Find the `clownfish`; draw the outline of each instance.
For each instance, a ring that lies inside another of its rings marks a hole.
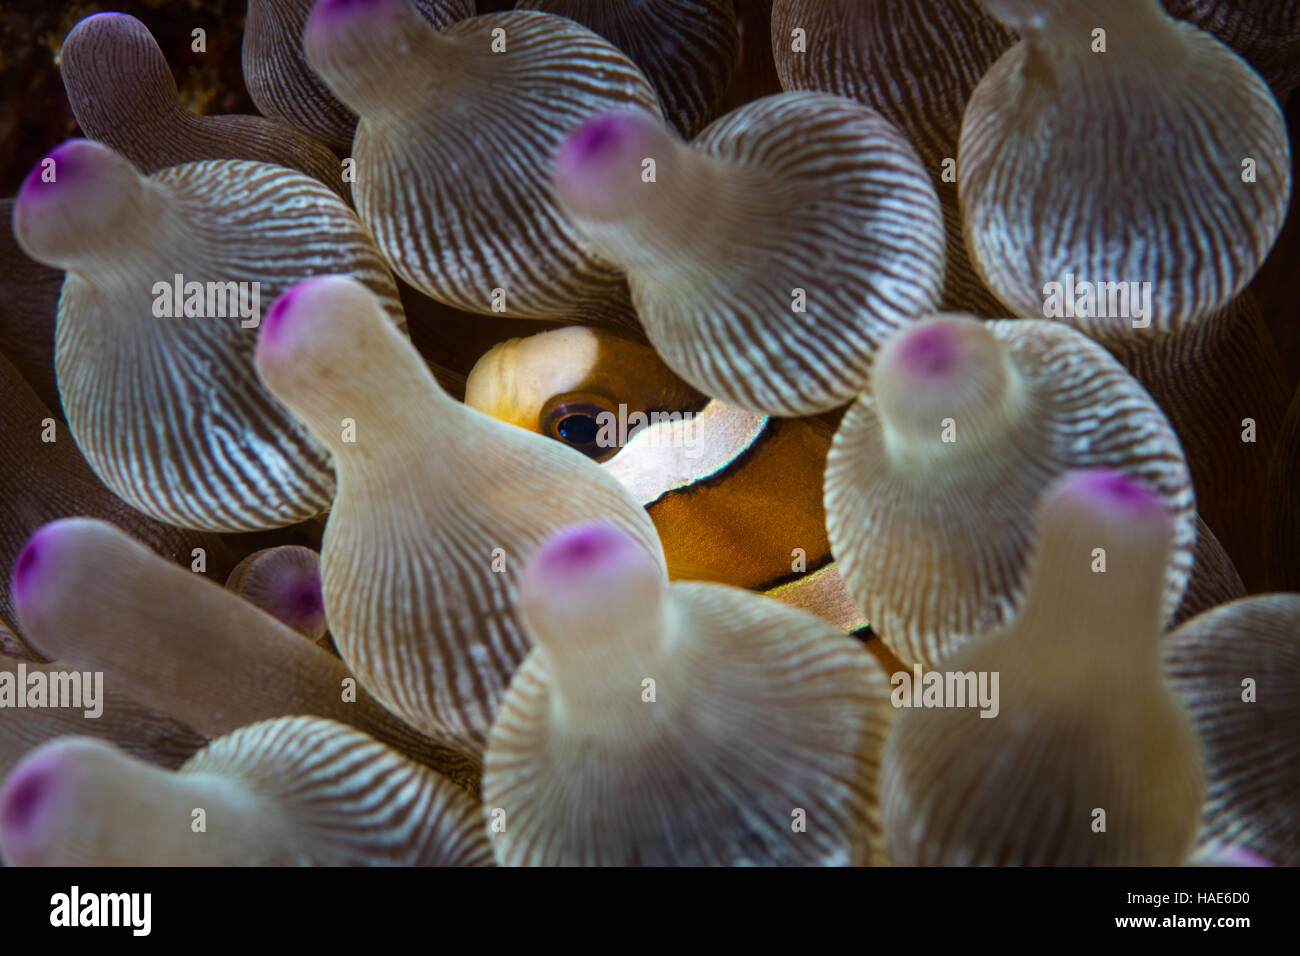
[[[834,429],[822,419],[780,419],[754,414],[706,397],[673,374],[650,347],[599,329],[574,326],[500,342],[481,357],[468,375],[464,402],[482,412],[574,447],[613,472],[647,509],[661,537],[671,579],[708,580],[752,589],[809,611],[864,639],[871,636],[868,624],[841,581],[825,532],[822,476]]]

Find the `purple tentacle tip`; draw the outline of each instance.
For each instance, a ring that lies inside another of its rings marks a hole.
[[[18,195],[20,204],[29,204],[54,195],[59,187],[75,179],[86,166],[85,158],[86,142],[74,140],[63,144],[48,153],[33,168],[24,179]]]
[[[39,847],[51,830],[51,809],[60,788],[60,766],[53,754],[35,753],[23,758],[10,774],[0,790],[0,842],[12,863]]]
[[[589,572],[639,551],[628,535],[606,522],[596,521],[583,523],[560,531],[544,542],[536,557],[537,566],[545,572],[565,575]]]
[[[349,16],[355,13],[364,12],[372,12],[390,6],[391,0],[321,0],[313,10],[312,19],[320,22],[330,19]]]
[[[295,315],[300,315],[305,311],[304,306],[307,301],[321,292],[324,286],[339,281],[339,277],[329,276],[316,276],[296,283],[276,298],[264,316],[260,325],[259,349],[268,348],[282,348],[290,345],[292,340],[291,327],[295,324],[292,320]]]
[[[296,300],[300,297],[302,289],[306,282],[295,285],[280,295],[273,303],[261,322],[260,342],[265,345],[273,346],[279,343],[283,338],[285,320],[290,313]]]
[[[900,347],[898,358],[907,372],[915,376],[927,378],[940,378],[948,375],[959,365],[962,349],[961,333],[948,324],[936,322],[921,326],[907,333]]]
[[[628,117],[615,114],[608,114],[596,117],[582,125],[572,136],[569,146],[576,154],[584,157],[598,154],[621,140],[630,129],[630,121]]]
[[[1155,491],[1142,481],[1121,472],[1108,469],[1096,469],[1078,473],[1067,480],[1070,490],[1080,495],[1135,514],[1159,513],[1163,510],[1163,504]]]
[[[48,563],[47,539],[49,534],[48,526],[37,531],[28,541],[20,553],[15,563],[11,581],[11,593],[16,603],[20,606],[30,600],[36,590],[42,570]]]
[[[587,525],[559,538],[546,554],[546,561],[556,568],[571,569],[593,566],[621,550],[625,542],[625,536],[608,525]]]
[[[284,596],[284,603],[288,617],[293,621],[300,624],[315,621],[323,615],[324,609],[320,578],[318,574],[312,574],[294,580],[289,585]]]
[[[580,176],[594,165],[600,165],[621,153],[635,134],[638,126],[637,118],[629,114],[607,113],[590,118],[568,136],[561,145],[556,161],[556,174],[562,178]]]
[[[27,832],[44,804],[55,780],[53,768],[44,762],[36,762],[21,767],[11,776],[0,799],[0,831],[8,838],[19,837]]]

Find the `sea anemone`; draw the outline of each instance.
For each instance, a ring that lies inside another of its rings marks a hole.
[[[0,215],[13,229],[0,248],[0,625],[0,865],[1297,865],[1299,612],[1300,590],[1300,407],[1293,295],[1300,231],[1284,223],[1293,172],[1282,101],[1300,81],[1298,0],[249,0],[244,20],[228,4],[148,2],[124,12],[5,8],[0,71],[18,81],[0,103],[0,132],[16,151]]]
[[[1279,865],[1300,866],[1300,835],[1294,823],[1300,810],[1300,774],[1293,756],[1297,748],[1297,705],[1300,695],[1300,594],[1273,594],[1246,598],[1219,606],[1186,623],[1170,635],[1163,649],[1169,680],[1195,721],[1205,749],[1208,789],[1200,843],[1214,847],[1241,847]]]
[[[1104,349],[1072,330],[1044,321],[979,322],[970,317],[941,316],[915,324],[886,343],[875,364],[871,388],[849,409],[836,434],[825,471],[828,534],[845,581],[888,646],[906,663],[935,664],[974,636],[1011,620],[1020,610],[1034,537],[1034,514],[1041,494],[1053,480],[1068,471],[1093,468],[1117,469],[1155,488],[1173,523],[1174,537],[1161,600],[1166,618],[1175,611],[1186,585],[1196,537],[1192,483],[1175,434],[1147,394]]]
[[[1160,641],[1173,529],[1166,505],[1152,489],[1117,471],[1068,472],[1045,491],[1036,528],[1037,548],[1023,606],[1010,626],[985,634],[944,661],[939,676],[998,675],[998,712],[953,705],[903,710],[891,728],[882,764],[881,808],[889,852],[895,865],[1178,865],[1189,856],[1197,830],[1205,787],[1201,750],[1193,722],[1161,672]],[[1109,556],[1107,571],[1097,573],[1094,556],[1100,547]]]
[[[259,384],[251,361],[264,298],[267,302],[298,280],[321,271],[353,274],[379,294],[393,321],[404,321],[391,275],[351,210],[322,184],[283,167],[230,159],[187,163],[144,177],[122,156],[90,140],[70,140],[51,152],[26,179],[14,210],[14,233],[29,256],[67,271],[59,306],[55,359],[63,409],[78,445],[101,480],[121,498],[151,517],[183,527],[221,531],[246,531],[285,526],[316,515],[327,507],[334,489],[327,455]]]
[[[873,789],[888,716],[886,676],[853,640],[813,616],[741,590],[701,582],[670,585],[662,570],[628,535],[602,521],[566,528],[545,541],[525,567],[518,597],[526,627],[537,645],[517,671],[489,736],[483,783],[484,812],[504,814],[505,826],[492,836],[494,853],[502,864],[695,865],[861,863],[879,851]]]
[[[28,752],[47,742],[66,736],[92,735],[109,742],[134,757],[168,769],[176,769],[207,743],[207,739],[179,720],[143,706],[116,691],[105,689],[101,698],[92,687],[83,687],[83,710],[16,707],[5,712],[0,735],[0,779],[8,775]],[[14,679],[14,693],[27,695],[33,686],[31,674],[43,673],[46,695],[54,683],[77,669],[61,661],[42,663],[0,654],[0,671]],[[93,672],[78,674],[80,681],[95,681]],[[96,711],[100,712],[92,720],[86,717]]]
[[[1253,66],[1271,86],[1279,102],[1285,102],[1290,93],[1300,82],[1300,5],[1293,0],[1161,0],[1171,14],[1212,34],[1232,48]]]
[[[8,491],[0,502],[0,579],[6,582],[18,557],[31,534],[48,521],[75,516],[93,517],[115,524],[145,544],[151,551],[189,567],[198,563],[216,575],[228,574],[242,553],[241,543],[209,533],[189,531],[153,520],[133,508],[105,487],[88,465],[55,412],[46,407],[10,363],[0,356],[0,406],[6,410],[0,421],[0,482]],[[17,617],[7,588],[0,587],[0,622],[17,629]],[[0,651],[30,657],[30,652],[16,636],[0,639]]]
[[[529,645],[517,618],[514,595],[517,570],[548,532],[574,521],[600,516],[619,521],[659,567],[664,560],[651,520],[617,481],[579,452],[497,421],[456,402],[441,389],[414,348],[386,319],[380,300],[354,279],[325,276],[296,285],[275,303],[262,327],[256,365],[268,388],[331,450],[339,485],[325,528],[321,559],[326,616],[342,658],[387,707],[415,727],[471,753],[479,753],[501,695]]]
[[[228,589],[314,642],[320,642],[327,636],[327,623],[324,613],[319,554],[308,548],[296,545],[282,545],[257,551],[242,560],[232,571],[225,584]]]
[[[79,669],[103,673],[110,688],[127,688],[138,703],[177,719],[210,738],[259,720],[299,713],[344,721],[471,786],[476,776],[470,760],[425,738],[384,710],[338,659],[212,581],[163,559],[106,522],[74,518],[51,523],[33,535],[16,562],[11,592],[23,634],[39,653]]]
[[[491,865],[490,852],[474,800],[451,782],[341,723],[316,718],[295,717],[259,722],[212,741],[175,772],[155,767],[95,738],[67,737],[34,749],[12,772],[0,793],[0,852],[17,865],[103,866],[122,865]]]
[[[561,205],[601,252],[627,271],[636,311],[652,345],[671,369],[700,391],[748,411],[796,417],[828,411],[852,399],[863,387],[879,340],[935,306],[943,276],[942,220],[934,190],[912,147],[878,114],[847,99],[819,93],[787,93],[759,100],[719,118],[688,145],[654,115],[627,111],[594,116],[564,142],[555,161],[555,187]]]
[[[687,138],[694,136],[717,114],[738,61],[739,45],[737,14],[731,0],[517,0],[516,9],[529,9],[568,17],[592,29],[629,55],[653,85],[663,105],[665,117]]]
[[[1291,192],[1290,155],[1284,118],[1269,88],[1249,65],[1212,35],[1168,17],[1156,0],[984,0],[984,7],[1022,38],[988,70],[973,92],[964,115],[958,163],[959,192],[968,246],[985,283],[1017,317],[1044,317],[1049,283],[1148,284],[1152,314],[1141,317],[1153,333],[1178,329],[1228,305],[1256,273],[1280,230]],[[1100,328],[1129,317],[1091,309]]]
[[[1121,326],[1113,334],[1094,335],[1145,388],[1167,416],[1178,437],[1192,475],[1199,514],[1223,544],[1247,584],[1255,590],[1263,586],[1267,576],[1265,551],[1258,545],[1277,515],[1268,506],[1268,473],[1275,451],[1287,447],[1282,438],[1282,423],[1289,394],[1287,375],[1276,345],[1249,292],[1244,294],[1221,310],[1174,334],[1143,336]]]
[[[174,77],[156,41],[144,24],[127,14],[105,13],[86,17],[67,35],[60,50],[59,69],[72,111],[84,135],[126,156],[141,172],[152,173],[170,166],[205,159],[242,159],[288,166],[316,179],[340,195],[346,195],[338,161],[322,142],[280,121],[256,115],[197,116],[181,106]]]
[[[251,99],[264,116],[282,120],[337,149],[346,150],[351,145],[358,117],[336,98],[307,62],[301,41],[315,0],[249,0],[244,28],[241,56],[243,75]],[[412,0],[414,6],[434,27],[441,28],[474,15],[474,0]]]
[[[947,311],[961,311],[992,319],[1007,312],[983,283],[969,261],[958,203],[957,148],[965,109],[974,88],[997,59],[1016,41],[1013,34],[971,0],[776,0],[771,20],[772,46],[784,89],[822,90],[855,99],[879,112],[908,138],[931,177],[943,212],[946,242],[947,269],[940,307]]]
[[[536,318],[577,318],[635,325],[621,274],[593,254],[557,208],[547,173],[553,148],[591,113],[624,106],[658,111],[658,99],[650,84],[620,50],[572,20],[532,11],[473,17],[438,31],[405,0],[379,0],[359,6],[346,0],[320,0],[308,21],[304,40],[308,61],[334,94],[361,117],[350,152],[357,171],[353,191],[360,216],[399,275],[430,297],[469,312]]]

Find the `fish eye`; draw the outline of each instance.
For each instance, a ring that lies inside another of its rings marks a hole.
[[[576,446],[582,446],[594,444],[598,434],[598,425],[595,417],[582,412],[573,412],[558,422],[556,428],[557,434],[563,441]]]
[[[612,404],[596,396],[586,395],[563,395],[551,400],[543,411],[541,418],[542,433],[579,451],[596,461],[603,461],[613,456],[619,449],[615,444],[602,444],[600,440],[602,429],[602,414],[614,414]]]

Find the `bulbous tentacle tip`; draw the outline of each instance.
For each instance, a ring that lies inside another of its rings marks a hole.
[[[299,283],[280,295],[273,303],[263,319],[259,339],[259,349],[273,347],[283,340],[289,314],[293,311],[294,302],[301,296],[303,283]]]
[[[915,378],[925,380],[943,380],[959,371],[966,348],[961,329],[946,321],[932,321],[923,323],[905,332],[900,338],[892,355],[900,370]]]
[[[100,238],[103,230],[113,228],[122,214],[131,207],[131,195],[142,176],[128,160],[107,146],[87,139],[71,139],[59,145],[39,161],[25,178],[15,201],[12,224],[14,233],[25,253],[38,261],[61,268],[68,268],[70,256],[75,257]]]
[[[283,612],[282,619],[296,630],[323,619],[324,608],[319,571],[304,571],[294,576],[281,581],[278,595]]]
[[[25,830],[45,802],[46,792],[53,786],[55,774],[49,766],[42,765],[38,767],[26,767],[22,772],[13,775],[0,798],[0,829],[9,832]]]
[[[635,630],[637,625],[654,619],[666,593],[667,578],[645,547],[608,521],[598,519],[568,526],[545,539],[522,570],[519,594],[524,615],[537,642],[559,650],[559,645],[580,644],[593,639],[603,642],[605,633]]]
[[[13,864],[20,865],[30,860],[44,841],[44,836],[57,821],[58,796],[65,782],[64,761],[61,751],[47,745],[24,757],[13,770],[0,788],[0,853]]]
[[[547,592],[559,597],[566,587],[588,587],[593,579],[607,576],[614,578],[641,570],[657,575],[658,570],[643,547],[635,542],[630,536],[609,522],[597,520],[573,525],[558,532],[544,541],[534,556],[526,572],[527,578]]]
[[[285,620],[297,629],[303,628],[323,620],[324,608],[319,571],[313,574],[305,573],[295,579],[285,583],[282,598],[286,609]]]
[[[53,572],[57,568],[62,541],[75,523],[75,518],[46,524],[35,532],[24,546],[15,562],[11,578],[11,594],[16,608],[21,616],[31,615],[50,588]]]
[[[147,28],[135,17],[126,13],[114,11],[103,11],[91,14],[78,21],[69,32],[64,42],[87,31],[102,29],[133,30],[138,28],[147,32]]]
[[[15,564],[12,576],[11,589],[15,596],[27,590],[31,585],[32,580],[39,575],[42,549],[40,545],[38,532],[22,549]]]
[[[377,16],[402,16],[410,5],[408,0],[321,0],[314,7],[307,21],[305,37],[311,39],[353,28],[363,19],[370,20]]]
[[[334,16],[355,15],[361,13],[369,13],[382,8],[400,5],[402,0],[322,0],[313,7],[313,13],[325,17]]]
[[[272,304],[262,320],[258,342],[257,357],[259,365],[287,358],[295,353],[308,331],[324,320],[327,315],[339,312],[341,304],[358,295],[364,301],[369,297],[365,288],[351,278],[340,276],[321,276],[300,281],[281,294]]]
[[[61,604],[61,594],[67,589],[76,588],[87,573],[94,573],[95,563],[108,543],[127,538],[126,534],[109,522],[87,517],[69,517],[50,522],[39,528],[29,539],[16,559],[11,578],[11,594],[23,631],[34,631],[40,617]]]
[[[1138,519],[1163,519],[1165,515],[1164,504],[1154,490],[1143,481],[1121,472],[1109,469],[1092,469],[1068,473],[1060,478],[1048,492],[1047,505],[1054,508],[1060,504]]]
[[[636,114],[619,112],[598,114],[585,122],[568,137],[561,147],[558,166],[565,171],[571,168],[582,172],[588,164],[604,160],[618,153],[635,137],[638,127]]]
[[[113,43],[119,50],[130,49],[130,44],[135,43],[140,48],[147,50],[149,58],[165,63],[164,54],[146,25],[136,17],[126,13],[113,11],[92,13],[78,21],[63,39],[60,51],[60,68],[64,69],[67,60],[79,63],[84,47],[102,43],[106,41]]]
[[[979,320],[969,315],[954,313],[940,315],[913,322],[888,338],[882,346],[876,362],[876,376],[879,382],[893,383],[897,379],[899,386],[909,388],[941,387],[947,384],[960,384],[975,364],[995,364],[1001,350],[992,332]]]
[[[144,22],[129,14],[118,12],[100,12],[83,17],[65,36],[60,48],[59,67],[67,87],[69,82],[87,81],[98,88],[96,100],[115,99],[119,90],[105,91],[103,85],[112,82],[120,85],[123,91],[136,90],[137,81],[150,74],[165,76],[168,84],[172,84],[170,67],[158,42]],[[70,100],[75,113],[78,103],[74,91],[69,88]]]
[[[310,549],[294,545],[283,545],[255,552],[247,557],[233,570],[226,583],[228,589],[313,641],[318,641],[324,636],[328,628],[323,599],[319,555]]]
[[[71,139],[61,144],[44,156],[26,176],[19,190],[15,216],[19,215],[24,207],[30,207],[59,196],[66,195],[84,185],[100,171],[116,165],[119,158],[107,147],[86,139]]]
[[[647,112],[626,110],[600,113],[589,118],[565,138],[556,154],[553,174],[556,191],[562,203],[576,213],[595,218],[616,213],[636,185],[640,185],[644,159],[658,157],[672,142],[672,136],[662,121]]]
[[[946,314],[912,323],[886,339],[873,366],[871,389],[883,415],[899,433],[914,437],[931,436],[935,414],[985,421],[1002,414],[1002,403],[1010,386],[1008,369],[1003,347],[985,324],[968,315]]]
[[[362,115],[389,110],[409,101],[412,88],[428,82],[430,64],[438,61],[429,46],[441,47],[439,34],[409,0],[323,0],[313,8],[302,33],[302,47],[309,65],[336,98],[353,112]]]

